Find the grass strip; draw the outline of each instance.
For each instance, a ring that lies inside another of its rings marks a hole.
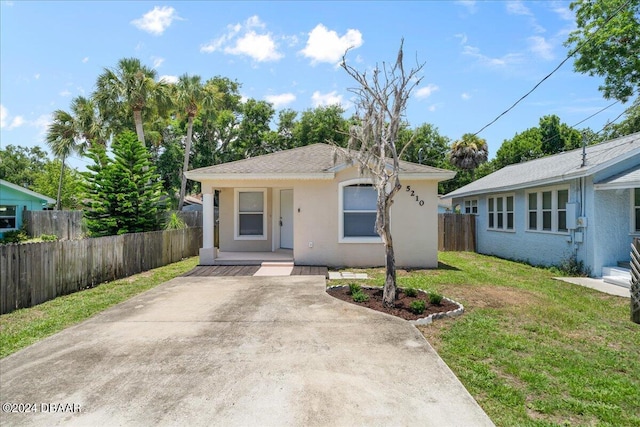
[[[108,308],[184,273],[190,270],[198,264],[198,257],[193,257],[175,263],[118,280],[101,284],[95,287],[64,296],[59,297],[33,307],[22,309],[0,316],[0,358],[5,357],[19,350],[75,324],[79,323]]]

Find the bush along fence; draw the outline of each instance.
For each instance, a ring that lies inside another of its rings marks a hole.
[[[36,243],[0,245],[0,315],[21,308],[25,308],[108,281],[121,278],[179,261],[184,258],[197,255],[202,244],[202,229],[197,227],[178,230],[172,230],[127,234],[89,239]]]
[[[83,217],[83,211],[78,210],[70,211],[53,210],[49,211],[24,211],[24,221],[27,233],[32,237],[38,237],[42,235],[54,235],[58,237],[58,240],[69,240],[80,239],[86,237],[87,231]],[[183,211],[177,214],[183,220],[188,227],[202,227],[202,211]],[[173,212],[169,211],[165,213],[165,220],[167,220]]]
[[[476,232],[475,215],[471,214],[465,214],[448,213],[444,214],[438,214],[438,251],[465,251],[476,252]]]

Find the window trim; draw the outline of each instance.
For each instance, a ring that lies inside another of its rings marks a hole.
[[[9,231],[14,231],[18,229],[17,225],[18,223],[18,205],[12,205],[9,204],[5,205],[0,205],[7,208],[13,207],[14,209],[15,214],[13,215],[2,215],[0,212],[0,219],[13,219],[14,221],[14,227],[10,228],[0,228],[0,233],[6,232]]]
[[[558,193],[561,191],[567,191],[567,204],[571,204],[571,190],[569,185],[561,186],[538,188],[525,191],[525,231],[537,233],[567,235],[571,233],[568,227],[563,230],[558,228],[559,224],[560,212],[565,212],[565,227],[569,218],[566,217],[567,208],[561,209],[558,208]],[[551,192],[551,209],[543,209],[543,193]],[[543,229],[544,223],[543,212],[551,212],[551,227],[549,230]],[[535,211],[530,210],[530,194],[536,194],[536,201],[537,205]],[[532,212],[536,212],[536,228],[531,228],[529,219]]]
[[[636,224],[636,211],[640,210],[640,205],[635,205],[635,192],[638,191],[640,192],[640,188],[631,188],[630,195],[630,212],[631,216],[630,225],[630,234],[635,235],[640,235],[640,224]]]
[[[344,188],[347,187],[360,184],[373,184],[372,180],[367,178],[358,178],[340,182],[338,185],[338,194],[339,198],[338,203],[338,243],[382,243],[382,239],[380,236],[358,237],[344,237],[344,213],[343,209],[344,205]]]
[[[463,204],[464,214],[470,214],[477,215],[478,213],[478,199],[464,199]],[[466,206],[468,202],[469,206]]]
[[[511,233],[516,231],[515,210],[515,193],[501,193],[487,196],[487,220],[486,229],[490,231],[507,232]],[[502,221],[503,227],[498,227],[499,213],[503,214]],[[508,217],[510,213],[512,216],[512,227],[508,229]],[[507,200],[510,196],[512,200],[512,210],[508,210],[508,205]],[[502,199],[502,211],[498,212],[498,199]],[[493,206],[494,211],[490,211],[491,205],[490,199],[494,199]],[[496,215],[493,218],[493,226],[490,226],[492,215]]]
[[[234,188],[234,240],[267,240],[267,188]],[[240,193],[253,193],[256,192],[261,192],[263,195],[263,209],[262,213],[263,217],[263,235],[240,235],[239,233],[240,223],[239,219],[240,214],[239,209],[239,199]]]

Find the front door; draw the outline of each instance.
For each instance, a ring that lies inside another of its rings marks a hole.
[[[280,247],[286,249],[293,249],[293,191],[291,188],[286,190],[280,190]]]

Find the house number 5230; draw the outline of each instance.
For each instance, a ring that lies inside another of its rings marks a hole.
[[[420,205],[418,206],[423,206],[424,204],[424,200],[420,199],[420,198],[416,193],[415,195],[415,190],[413,190],[412,191],[411,186],[407,185],[406,188],[406,192],[409,192],[411,197],[415,197],[415,201]]]

